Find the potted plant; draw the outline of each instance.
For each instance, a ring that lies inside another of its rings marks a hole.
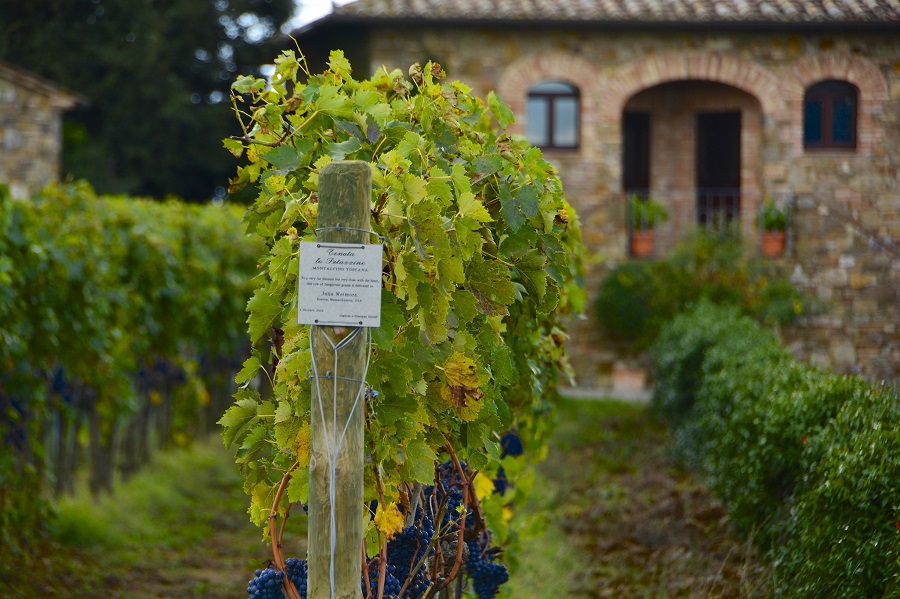
[[[650,196],[643,198],[636,194],[632,194],[629,198],[629,206],[631,230],[631,252],[633,256],[642,257],[652,255],[655,243],[655,227],[668,219],[668,214],[664,206]]]
[[[763,254],[768,257],[778,257],[784,252],[785,244],[785,234],[787,223],[787,216],[785,211],[778,207],[772,199],[768,198],[764,203],[761,214],[762,234],[761,241]]]

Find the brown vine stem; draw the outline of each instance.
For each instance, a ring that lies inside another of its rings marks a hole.
[[[487,527],[482,507],[476,493],[472,490],[470,494],[474,510],[476,521],[474,535]],[[466,489],[471,491],[472,483],[464,473],[460,462],[448,440],[446,449],[450,454],[455,466],[460,473],[462,478],[465,482]]]
[[[463,513],[459,525],[456,555],[453,566],[448,576],[441,581],[437,590],[443,590],[458,576],[462,563],[464,545],[465,525],[465,513]],[[471,492],[471,483],[461,465],[461,464],[448,440],[447,449],[463,482],[463,505],[468,506],[471,499],[475,494]]]
[[[277,147],[284,143],[289,138],[311,121],[314,117],[318,115],[319,111],[316,110],[302,123],[287,131],[275,142],[268,142],[254,139],[247,134],[240,136],[230,136],[231,139],[253,144],[262,145],[268,147]]]
[[[368,574],[366,563],[366,543],[364,539],[361,548],[362,579],[365,583],[366,592],[365,599],[372,599],[371,586]]]
[[[286,506],[285,514],[280,527],[278,537],[278,543],[280,547],[282,544],[283,538],[286,527],[287,521],[289,517],[292,504],[288,503],[287,508]]]
[[[272,544],[274,561],[277,568],[286,574],[286,569],[280,535],[276,535],[276,526],[275,522],[278,516],[278,506],[290,480],[294,470],[299,467],[299,462],[295,462],[284,475],[275,496],[271,513],[269,517],[269,531]],[[289,599],[302,599],[293,582],[287,575],[283,579],[283,585]]]
[[[384,595],[384,590],[387,561],[387,533],[382,538],[382,533],[379,529],[378,533],[380,548],[379,571],[377,599],[383,599]],[[379,494],[380,505],[383,512],[386,510],[384,487],[380,472],[379,465],[374,463],[375,476]]]

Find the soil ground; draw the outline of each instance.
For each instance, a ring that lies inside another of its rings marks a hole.
[[[597,598],[734,598],[770,596],[767,572],[757,559],[752,546],[738,539],[731,531],[723,506],[690,474],[671,461],[666,428],[654,418],[647,405],[613,402],[567,401],[561,407],[560,423],[547,459],[539,469],[547,484],[556,489],[554,519],[584,558],[582,573],[570,581],[570,596]]]

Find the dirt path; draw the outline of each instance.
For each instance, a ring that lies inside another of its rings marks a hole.
[[[675,466],[669,457],[666,431],[645,408],[632,406],[604,407],[587,401],[564,406],[561,425],[547,461],[541,467],[542,475],[557,486],[562,507],[558,523],[572,542],[587,554],[588,569],[573,588],[573,597],[608,598],[712,598],[767,597],[765,569],[756,560],[752,547],[738,540],[731,532],[725,512],[715,498],[688,473]]]

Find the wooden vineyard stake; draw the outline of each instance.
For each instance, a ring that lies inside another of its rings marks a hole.
[[[361,598],[360,575],[360,552],[364,531],[363,523],[364,488],[363,473],[365,400],[363,387],[368,347],[366,330],[349,326],[312,326],[310,336],[314,365],[312,391],[308,550],[308,599],[357,599]],[[371,173],[369,165],[362,161],[344,161],[327,164],[319,174],[318,243],[370,243]]]

